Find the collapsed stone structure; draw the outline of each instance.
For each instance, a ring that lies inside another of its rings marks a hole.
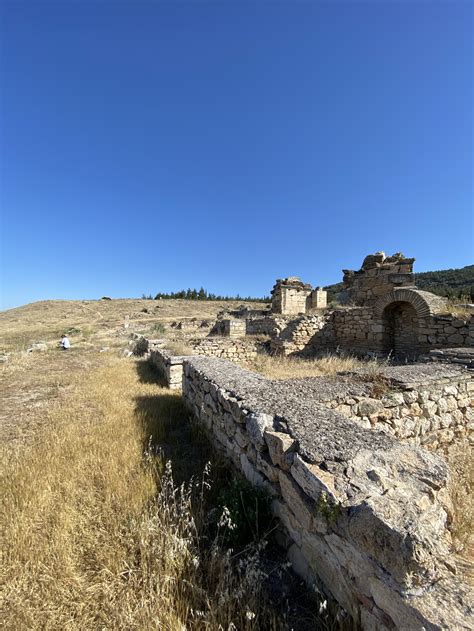
[[[359,271],[343,270],[343,280],[345,287],[343,299],[357,305],[367,305],[372,304],[381,296],[388,294],[396,289],[406,287],[414,287],[413,265],[415,258],[407,258],[401,253],[397,253],[387,258],[384,252],[378,252],[374,254],[366,256]]]

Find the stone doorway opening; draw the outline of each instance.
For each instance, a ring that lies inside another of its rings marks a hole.
[[[418,354],[418,329],[419,327],[417,311],[411,303],[399,301],[391,303],[385,307],[382,314],[383,324],[383,341],[384,351],[399,360],[412,360],[416,358]]]

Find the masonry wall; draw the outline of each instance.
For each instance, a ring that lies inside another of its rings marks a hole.
[[[253,360],[261,349],[262,345],[260,342],[247,339],[233,339],[213,337],[201,339],[195,341],[191,340],[190,343],[193,348],[194,354],[210,357],[216,357],[231,360],[237,362],[247,363]]]
[[[337,350],[360,355],[372,354],[381,355],[388,352],[393,342],[390,338],[391,332],[387,318],[376,316],[372,307],[351,307],[327,312],[323,315],[309,316],[300,316],[290,321],[286,327],[270,342],[274,353],[285,355],[297,354],[310,356],[322,351],[333,351]],[[413,358],[420,354],[424,354],[433,349],[474,346],[474,326],[472,316],[460,317],[450,314],[420,318],[416,317],[401,319],[400,323],[407,330],[394,333],[399,336],[404,335],[406,339],[407,354]]]
[[[254,485],[265,487],[273,498],[273,510],[286,532],[288,556],[297,572],[309,583],[322,583],[329,594],[345,608],[356,624],[370,630],[403,629],[441,629],[470,628],[468,620],[469,589],[453,576],[449,550],[450,537],[446,526],[449,503],[447,492],[448,473],[444,461],[432,454],[399,443],[383,433],[366,430],[334,411],[303,398],[283,383],[272,382],[225,361],[208,358],[189,358],[184,361],[183,395],[197,422],[207,429],[214,443]]]
[[[366,392],[354,390],[348,392],[343,386],[336,390],[338,395],[328,394],[324,401],[325,405],[352,419],[366,429],[385,432],[404,442],[433,449],[441,449],[467,438],[474,447],[474,375],[470,372],[448,367],[435,366],[425,367],[418,365],[386,368],[379,376],[387,381],[376,381],[371,385],[366,386]],[[336,388],[328,386],[325,390],[332,394]]]
[[[172,389],[181,389],[182,385],[183,365],[184,356],[174,356],[164,349],[151,349],[149,356],[149,361],[151,363],[164,379],[168,387]]]

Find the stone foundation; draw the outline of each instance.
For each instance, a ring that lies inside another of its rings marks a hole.
[[[171,389],[182,389],[182,384],[183,366],[184,356],[174,356],[164,349],[151,349],[149,356],[149,361],[157,370],[165,380],[167,386]]]
[[[471,373],[460,369],[438,365],[413,365],[382,368],[374,377],[360,373],[330,377],[319,377],[292,381],[294,389],[302,396],[310,396],[326,406],[350,418],[366,429],[381,431],[409,444],[443,450],[447,446],[466,438],[474,445],[474,377]]]
[[[402,444],[386,434],[367,430],[294,386],[296,382],[273,382],[224,360],[192,357],[184,359],[183,396],[196,419],[210,434],[214,443],[254,485],[265,487],[273,498],[273,510],[286,533],[288,556],[294,568],[308,583],[321,582],[330,596],[336,599],[353,618],[355,625],[371,630],[402,629],[472,629],[472,592],[454,576],[447,519],[450,508],[447,490],[448,474],[445,462],[434,454]]]

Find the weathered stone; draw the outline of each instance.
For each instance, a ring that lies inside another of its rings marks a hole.
[[[268,447],[270,457],[274,465],[278,465],[283,470],[289,470],[293,460],[293,455],[297,445],[296,441],[287,434],[265,430],[264,434],[264,438]]]
[[[265,445],[264,433],[267,428],[273,428],[273,416],[263,413],[252,413],[247,417],[246,428],[251,441],[252,441],[257,448],[262,449]]]

